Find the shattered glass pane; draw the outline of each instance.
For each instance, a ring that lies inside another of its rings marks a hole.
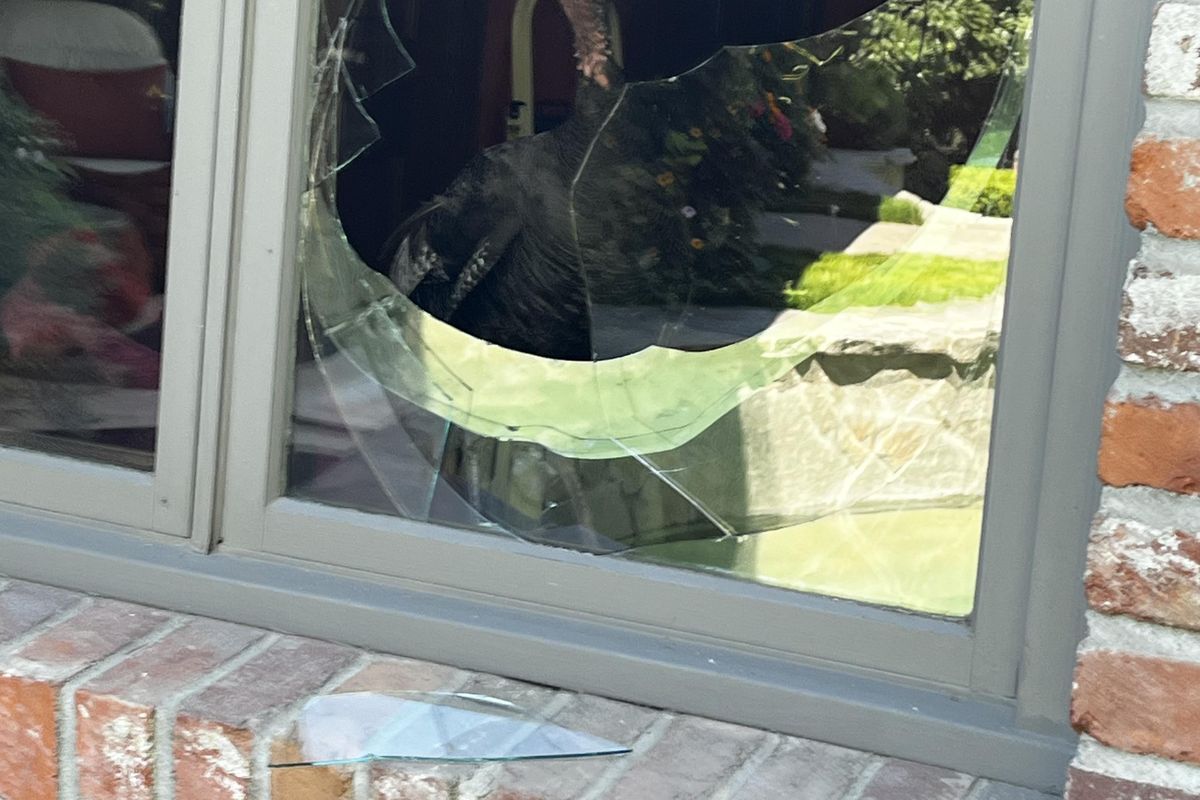
[[[305,704],[295,725],[296,758],[271,764],[273,768],[343,764],[385,760],[449,762],[485,762],[613,756],[630,752],[630,748],[593,735],[568,729],[532,715],[510,702],[482,695],[462,693],[400,693],[354,692],[316,696]]]
[[[422,0],[327,4],[315,60],[313,139],[298,261],[304,296],[289,491],[310,499],[565,547],[712,571],[736,578],[947,615],[969,614],[973,601],[1032,9],[1026,0],[773,1],[740,11],[668,0],[557,0],[440,5]]]

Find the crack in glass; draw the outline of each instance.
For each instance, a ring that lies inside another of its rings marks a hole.
[[[770,583],[954,615],[970,611],[988,447],[1031,12],[1026,3],[981,0],[1008,33],[975,61],[958,64],[930,43],[936,0],[895,0],[820,35],[774,43],[723,45],[680,73],[635,81],[636,58],[613,59],[607,30],[614,13],[593,0],[561,0],[580,68],[572,113],[555,129],[485,148],[441,191],[396,228],[383,259],[367,264],[342,229],[336,178],[383,135],[368,109],[378,91],[418,71],[382,0],[327,0],[319,27],[308,176],[298,253],[307,344],[337,420],[314,411],[308,421],[342,425],[381,496],[376,507],[336,487],[315,498],[564,547],[699,567]],[[853,566],[805,564],[788,580],[740,551],[818,549],[805,528],[833,535],[857,560]],[[937,532],[960,526],[947,559],[962,575],[945,591],[919,536],[869,536],[872,520],[889,532],[899,518]],[[905,70],[887,72],[898,56],[877,43],[898,30],[912,33],[921,46]],[[918,82],[937,68],[963,75],[921,95]],[[898,554],[916,566],[906,576],[889,575],[888,556]],[[959,107],[977,110],[975,119],[946,121]],[[907,106],[933,96],[928,114]]]

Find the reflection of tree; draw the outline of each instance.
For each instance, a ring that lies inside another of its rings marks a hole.
[[[830,138],[841,146],[871,149],[907,146],[919,156],[911,188],[935,200],[944,193],[948,164],[963,162],[980,132],[1016,38],[1027,30],[1032,11],[1032,0],[891,0],[863,19],[830,34],[842,51],[827,67],[816,70],[813,82],[814,99],[829,126]]]
[[[53,125],[31,111],[0,83],[0,254],[0,372],[48,382],[40,391],[37,407],[50,410],[65,428],[82,423],[82,397],[77,396],[80,383],[150,387],[157,384],[157,353],[112,326],[126,325],[143,313],[149,296],[149,257],[139,235],[120,214],[77,202],[71,197],[72,178],[52,155],[60,146]],[[55,402],[48,396],[56,391],[62,394]]]
[[[24,271],[24,260],[17,255],[27,252],[32,243],[51,232],[79,223],[80,216],[74,205],[65,199],[64,193],[67,177],[45,153],[55,145],[53,127],[15,99],[7,89],[0,88],[0,202],[4,203],[4,223],[0,227],[0,247],[5,256],[0,263],[0,292],[6,290],[20,278]]]

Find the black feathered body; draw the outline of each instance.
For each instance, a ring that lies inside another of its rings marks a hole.
[[[571,187],[593,139],[618,94],[584,82],[576,114],[565,124],[550,132],[501,144],[482,152],[463,170],[449,189],[401,228],[399,249],[392,259],[392,278],[422,309],[470,334],[505,347],[552,358],[587,359],[591,357],[587,296],[571,218]]]

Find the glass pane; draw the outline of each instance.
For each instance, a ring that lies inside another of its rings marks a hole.
[[[350,692],[318,696],[305,703],[295,724],[296,751],[287,754],[288,760],[270,765],[275,768],[357,763],[384,760],[448,762],[485,762],[574,758],[621,755],[630,752],[630,748],[584,732],[571,730],[539,718],[509,701],[478,694],[413,692],[396,693]]]
[[[161,346],[171,172],[174,76],[177,72],[180,0],[0,0],[0,443],[147,469],[153,468]]]
[[[898,0],[859,3],[783,0],[751,4],[571,0],[485,3],[365,0],[327,4],[316,54],[315,115],[298,263],[303,289],[289,491],[299,497],[571,548],[944,615],[967,615],[973,603],[1000,321],[1011,231],[1031,9],[1023,0]],[[354,75],[379,52],[370,82]]]

